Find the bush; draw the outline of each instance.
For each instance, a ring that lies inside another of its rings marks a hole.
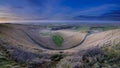
[[[64,40],[63,37],[62,37],[59,35],[53,35],[52,38],[53,42],[59,47],[61,46]]]
[[[25,68],[26,65],[24,66],[19,63],[17,63],[16,60],[15,62],[13,58],[12,60],[10,56],[9,55],[9,54],[5,48],[4,50],[4,48],[1,44],[0,46],[0,68]]]
[[[59,61],[66,55],[62,54],[55,54],[51,56],[51,60],[54,61]]]

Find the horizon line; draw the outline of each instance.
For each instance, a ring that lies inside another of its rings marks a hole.
[[[120,21],[116,21],[102,20],[13,20],[9,21],[0,21],[0,23],[26,23],[30,22],[39,23],[37,22],[42,23],[42,22],[45,23],[56,23],[54,22],[58,23],[56,22],[60,23],[61,22],[62,23],[67,22],[65,23],[69,22],[73,23],[71,22],[77,22],[75,23],[80,22],[91,22],[89,23],[95,22],[99,22],[97,23],[102,22],[107,22],[105,23],[109,22],[112,23],[113,22],[117,22],[115,23],[119,22],[120,24]]]

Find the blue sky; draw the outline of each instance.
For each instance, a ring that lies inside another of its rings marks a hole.
[[[120,0],[0,0],[0,20],[25,20],[23,19],[32,20],[44,20],[42,19],[46,20],[47,19],[58,20],[71,19],[73,17],[81,15],[88,16],[97,16],[101,15],[105,13],[108,13],[115,10],[120,10]]]

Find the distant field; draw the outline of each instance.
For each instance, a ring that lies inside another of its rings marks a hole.
[[[88,31],[90,27],[88,26],[81,26],[73,28],[73,30],[78,31]]]
[[[75,28],[77,30],[87,30],[91,27],[85,26],[80,26]]]
[[[119,29],[120,27],[111,26],[107,26],[103,28],[104,31],[109,30],[115,29]]]

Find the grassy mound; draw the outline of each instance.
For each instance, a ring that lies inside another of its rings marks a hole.
[[[64,40],[63,37],[62,37],[59,35],[53,35],[52,38],[53,42],[59,47],[61,46]]]

